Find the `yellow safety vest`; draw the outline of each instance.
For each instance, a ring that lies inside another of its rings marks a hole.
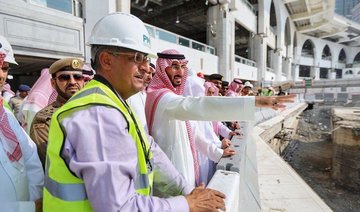
[[[273,94],[273,92],[271,90],[267,89],[266,89],[262,91],[262,96],[272,96]]]
[[[9,104],[8,103],[4,98],[3,100],[3,104],[4,108],[6,108],[12,112],[13,112],[13,111]]]
[[[88,200],[83,180],[79,178],[70,171],[65,160],[61,156],[61,152],[65,139],[63,129],[60,124],[62,120],[77,111],[86,109],[89,107],[99,105],[109,106],[114,108],[121,112],[128,124],[128,130],[137,148],[138,167],[136,179],[134,179],[135,188],[137,193],[143,195],[150,195],[153,181],[153,174],[151,170],[151,166],[152,152],[149,150],[150,146],[143,128],[130,107],[125,106],[123,103],[110,88],[96,80],[92,80],[80,91],[76,94],[64,105],[57,111],[53,114],[50,126],[49,137],[47,152],[45,180],[43,200],[43,208],[45,212],[49,211],[54,212],[74,211],[78,212],[87,211],[93,211]]]

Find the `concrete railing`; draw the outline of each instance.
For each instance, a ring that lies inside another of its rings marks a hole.
[[[280,111],[276,111],[271,109],[257,109],[255,114],[256,118],[255,122],[240,122],[241,132],[245,135],[241,136],[233,136],[231,147],[237,152],[235,156],[223,158],[217,163],[216,172],[210,181],[207,187],[218,190],[224,193],[227,197],[225,201],[227,211],[249,211],[254,212],[261,211],[260,190],[259,188],[256,153],[256,144],[252,136],[253,126],[280,115]],[[287,115],[291,115],[303,101],[302,97],[298,95],[294,103],[287,104],[287,109],[289,109]],[[274,132],[268,135],[273,136],[281,130],[274,127]],[[283,125],[279,125],[280,128]]]
[[[250,123],[241,122],[241,131],[245,136],[233,136],[231,149],[232,148],[236,151],[236,155],[230,157],[222,158],[218,163],[216,168],[217,170],[207,187],[218,190],[224,193],[227,197],[225,201],[227,211],[255,211],[253,212],[261,211],[259,187],[257,172],[256,149],[255,142],[253,142],[251,136],[252,124]]]
[[[360,79],[338,79],[334,80],[313,80],[313,87],[326,87],[341,86],[358,85],[360,85]],[[304,81],[298,81],[294,82],[294,87],[303,87],[305,86]]]

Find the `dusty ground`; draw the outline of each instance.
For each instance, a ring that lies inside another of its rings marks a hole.
[[[299,123],[299,130],[295,139],[291,143],[285,152],[285,159],[297,172],[330,207],[335,211],[357,212],[360,211],[360,192],[349,191],[345,189],[335,186],[335,182],[331,178],[331,170],[332,146],[330,135],[330,107],[319,107],[315,106],[314,109],[305,111]]]

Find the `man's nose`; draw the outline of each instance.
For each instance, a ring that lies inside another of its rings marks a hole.
[[[74,76],[71,75],[69,82],[71,84],[76,84],[77,82],[74,77]]]

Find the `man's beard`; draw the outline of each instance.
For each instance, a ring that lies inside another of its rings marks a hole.
[[[55,84],[55,89],[59,96],[66,100],[70,99],[74,94],[68,94],[64,92],[60,89],[56,83]],[[66,92],[66,89],[69,87],[66,87],[65,90]]]

